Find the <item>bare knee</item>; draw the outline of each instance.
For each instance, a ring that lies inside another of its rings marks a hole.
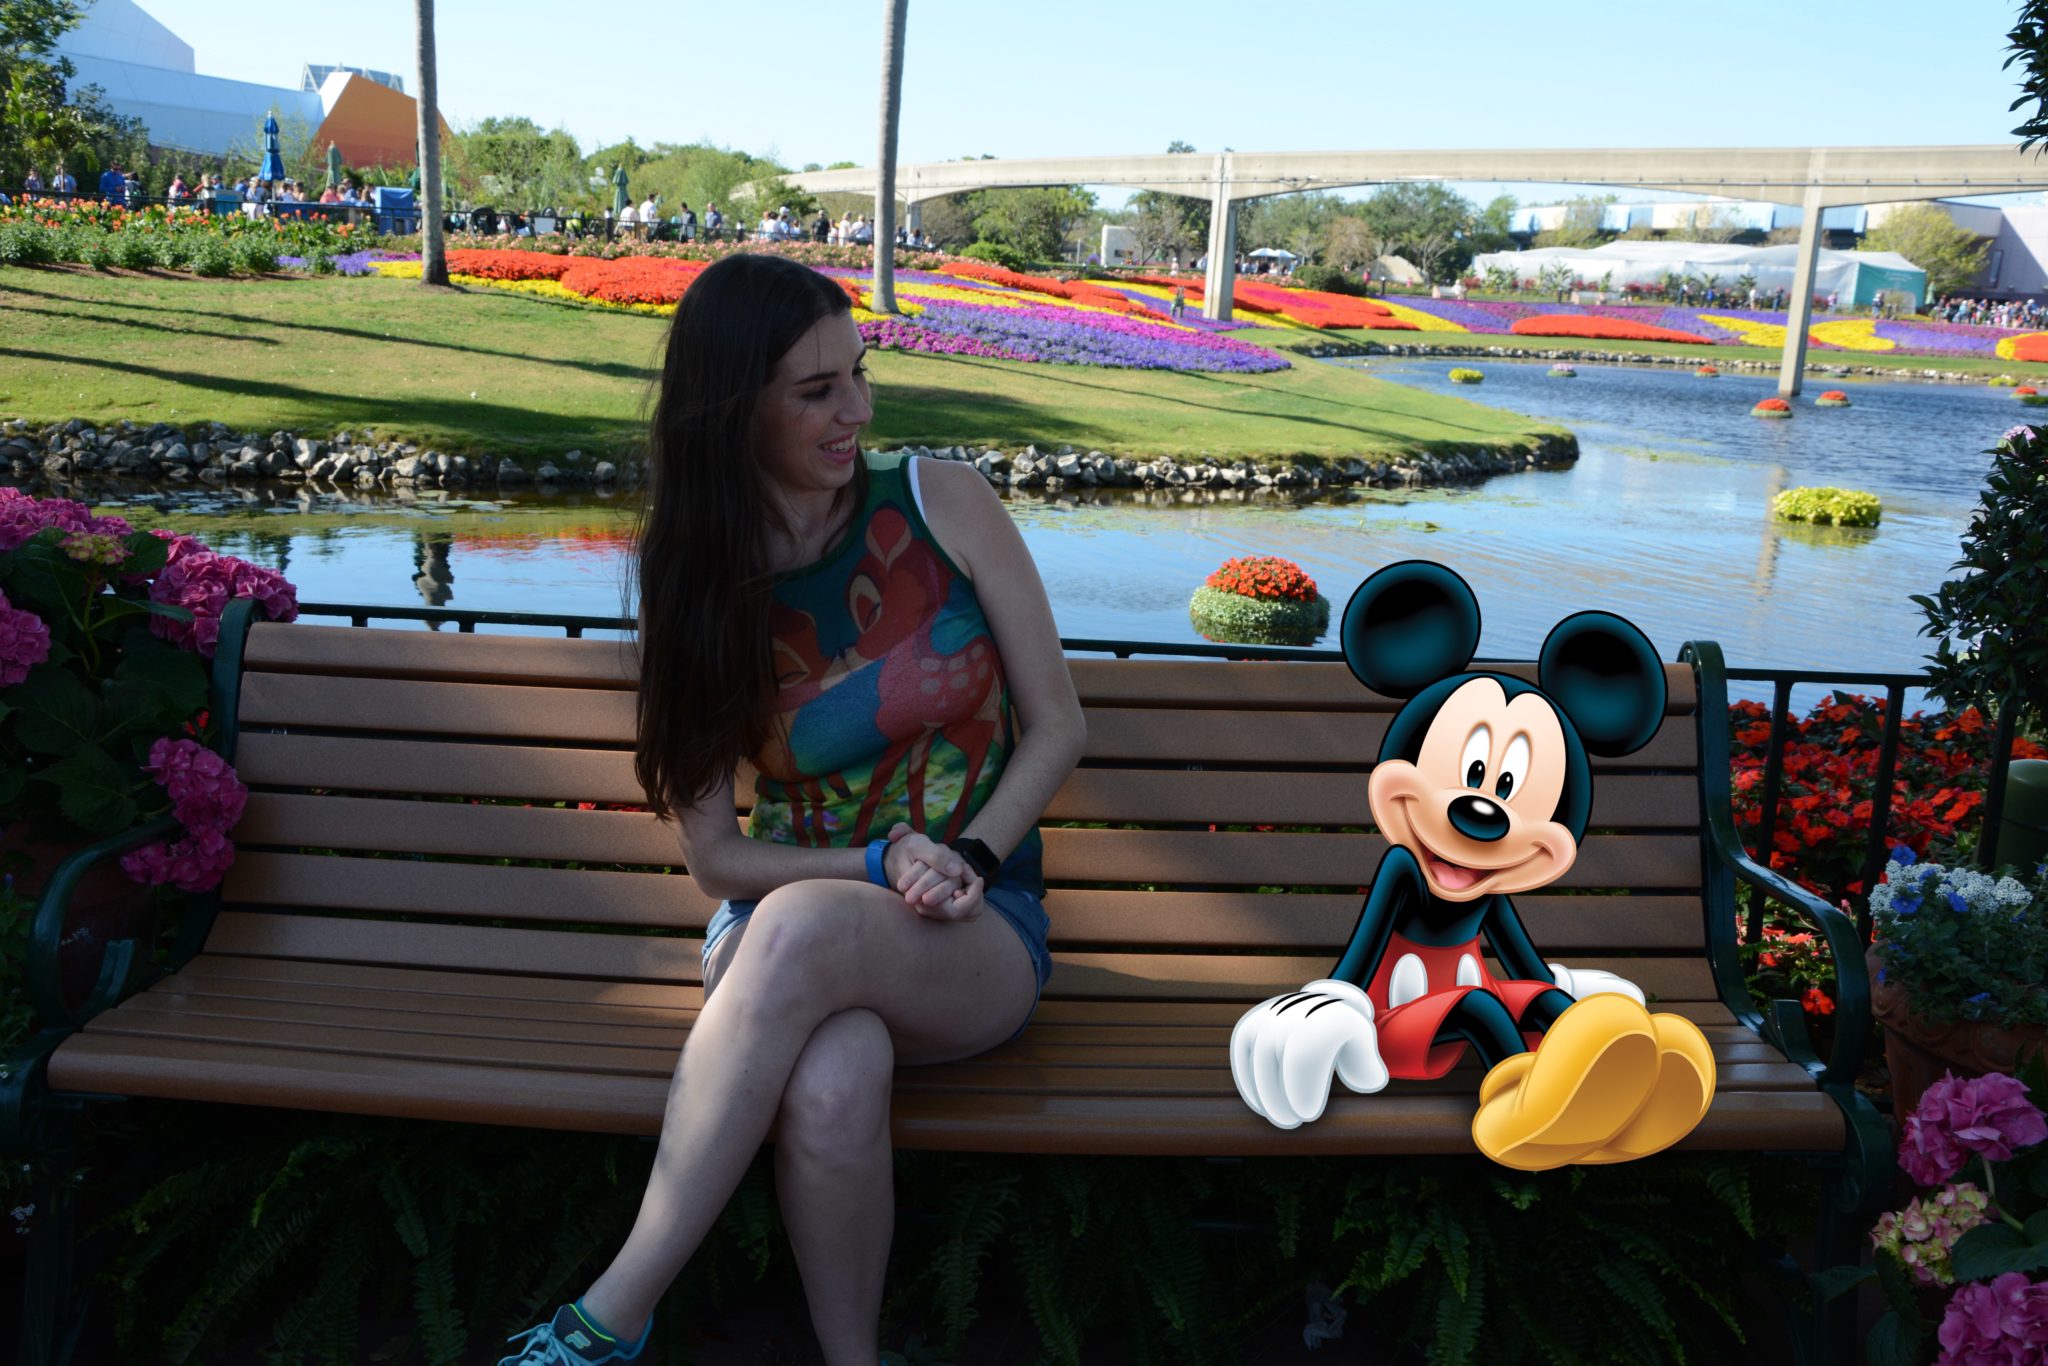
[[[777,1141],[806,1162],[826,1164],[868,1151],[872,1144],[887,1135],[895,1050],[886,1025],[872,1010],[854,1008],[829,1016],[814,1032],[799,1057],[785,1087],[779,1116]]]
[[[839,879],[809,879],[777,887],[761,899],[750,919],[748,933],[732,957],[732,970],[746,964],[746,974],[755,980],[749,1002],[760,1008],[773,1009],[775,1002],[797,992],[810,999],[830,999],[837,976],[862,934],[862,908],[847,894],[850,884]]]

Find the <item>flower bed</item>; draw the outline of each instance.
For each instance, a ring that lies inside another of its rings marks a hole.
[[[1815,402],[1815,406],[1822,407],[1845,407],[1850,406],[1850,401],[1846,392],[1838,390],[1829,390],[1819,395]]]
[[[1751,410],[1751,416],[1766,418],[1784,419],[1792,416],[1792,411],[1788,402],[1781,398],[1767,398],[1755,404]]]
[[[1775,516],[1785,520],[1848,526],[1876,526],[1881,518],[1881,499],[1867,492],[1830,487],[1802,487],[1785,490],[1775,496],[1772,506]]]
[[[210,276],[266,273],[276,269],[279,256],[315,261],[358,252],[377,242],[374,232],[318,219],[247,217],[238,213],[217,215],[189,205],[129,207],[93,200],[24,199],[0,208],[0,265],[84,264],[96,269],[177,270]]]
[[[1482,371],[1465,367],[1452,368],[1447,373],[1447,379],[1453,384],[1477,384],[1483,382],[1484,376]]]
[[[1615,318],[1592,315],[1552,315],[1519,319],[1508,329],[1514,335],[1575,337],[1616,340],[1696,343],[1707,341],[1702,335]]]
[[[1310,645],[1329,625],[1330,603],[1318,593],[1317,584],[1295,563],[1279,557],[1254,556],[1230,559],[1207,578],[1190,599],[1190,617],[1199,633],[1211,641],[1292,645]]]

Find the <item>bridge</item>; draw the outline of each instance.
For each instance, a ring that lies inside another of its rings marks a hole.
[[[1822,210],[1830,207],[2048,189],[2048,162],[2008,144],[1959,146],[1238,152],[968,160],[898,166],[894,189],[916,227],[922,201],[976,190],[1086,184],[1165,192],[1208,200],[1212,208],[1204,315],[1217,320],[1231,317],[1238,204],[1280,194],[1411,181],[1560,183],[1626,189],[1651,189],[1797,205],[1804,213],[1778,390],[1788,397],[1800,391]],[[877,193],[878,174],[873,167],[791,174],[783,180],[810,193]]]

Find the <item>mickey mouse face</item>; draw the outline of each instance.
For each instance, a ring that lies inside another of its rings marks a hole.
[[[1528,690],[1510,698],[1498,679],[1480,674],[1459,683],[1439,705],[1414,760],[1384,759],[1372,769],[1367,796],[1378,828],[1390,841],[1413,851],[1432,890],[1446,900],[1468,901],[1496,893],[1514,893],[1552,883],[1570,867],[1578,849],[1572,831],[1554,819],[1565,786],[1570,742],[1552,704],[1542,694]]]

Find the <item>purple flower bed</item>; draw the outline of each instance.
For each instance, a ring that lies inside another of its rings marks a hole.
[[[384,259],[413,259],[392,254],[366,250],[350,253],[333,255],[329,259],[336,273],[347,276],[362,276],[374,273],[372,261]],[[304,270],[308,269],[307,258],[299,256],[281,255],[276,258],[278,266],[289,269]]]
[[[1899,350],[1917,353],[1995,357],[1997,345],[2003,338],[2025,334],[2019,331],[1915,320],[1911,321],[1880,321],[1876,328],[1876,335],[1894,342]]]
[[[1040,361],[1124,368],[1253,373],[1288,368],[1290,362],[1270,351],[1225,337],[1182,330],[1110,314],[1081,314],[1070,309],[1047,306],[1002,307],[950,303],[928,303],[920,320],[923,327],[981,341]]]
[[[859,324],[859,330],[864,342],[873,348],[1026,361],[1033,357],[976,339],[937,332],[910,322],[890,321],[876,321]]]

